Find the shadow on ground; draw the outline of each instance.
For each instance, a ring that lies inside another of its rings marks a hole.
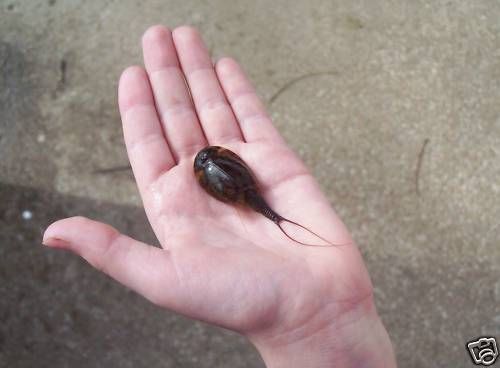
[[[140,240],[155,244],[155,239],[142,209],[130,206],[121,206],[0,183],[0,321],[0,367],[109,367],[113,366],[134,367],[263,367],[261,360],[252,347],[237,335],[187,319],[159,308],[95,270],[73,254],[46,248],[41,244],[41,235],[46,226],[56,219],[79,214],[103,221]]]

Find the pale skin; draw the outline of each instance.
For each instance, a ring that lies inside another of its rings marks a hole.
[[[199,34],[195,29],[185,26],[172,30],[155,25],[145,32],[142,41],[145,68],[137,66],[126,68],[120,79],[118,97],[127,152],[148,218],[162,248],[153,247],[133,239],[104,224],[80,217],[67,218],[51,224],[44,233],[43,243],[49,247],[67,249],[81,256],[93,266],[158,305],[184,315],[236,331],[247,337],[257,348],[268,367],[396,367],[391,343],[375,309],[371,282],[357,247],[305,165],[286,144],[272,123],[253,87],[236,61],[225,57],[213,63]],[[272,222],[257,213],[220,202],[206,194],[196,181],[193,172],[193,158],[206,145],[219,145],[230,149],[242,157],[257,176],[264,198],[280,214],[310,228],[341,247],[303,247],[286,238]]]

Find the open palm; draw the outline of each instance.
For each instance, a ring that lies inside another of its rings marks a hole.
[[[305,166],[286,145],[266,114],[263,106],[238,64],[233,59],[223,58],[214,66],[198,33],[190,27],[181,27],[172,32],[161,26],[149,28],[143,38],[145,69],[131,66],[122,75],[119,88],[119,103],[128,154],[148,218],[163,249],[136,241],[103,224],[79,217],[61,220],[48,227],[43,242],[49,246],[66,248],[78,253],[93,265],[157,304],[188,316],[220,325],[249,335],[283,336],[291,332],[306,334],[335,317],[339,317],[364,303],[371,303],[371,284],[357,248]],[[193,158],[206,145],[223,145],[241,156],[256,175],[264,198],[276,212],[309,228],[334,243],[348,245],[336,247],[304,247],[286,238],[272,222],[251,210],[227,205],[209,196],[197,183],[193,171]]]

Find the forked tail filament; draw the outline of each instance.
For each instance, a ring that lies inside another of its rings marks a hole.
[[[321,236],[304,226],[298,223],[280,216],[275,222],[276,224],[280,229],[286,237],[295,242],[304,246],[324,247],[328,247],[348,245],[350,243],[344,244],[335,244],[327,240]],[[312,234],[318,238],[322,240],[328,244],[311,244],[305,243],[293,238],[285,231],[281,225],[281,224],[284,220],[285,221],[295,225],[303,229]]]

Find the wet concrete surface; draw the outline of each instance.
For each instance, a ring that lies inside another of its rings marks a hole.
[[[312,169],[333,204],[348,225],[364,255],[375,286],[377,306],[391,336],[401,367],[473,366],[464,346],[467,340],[487,334],[500,337],[500,84],[500,3],[489,1],[361,1],[265,2],[131,1],[85,2],[52,0],[43,2],[0,1],[0,235],[0,366],[17,367],[45,366],[222,367],[262,367],[262,362],[250,345],[236,335],[162,311],[97,272],[72,255],[43,249],[40,245],[41,230],[54,219],[79,214],[102,220],[141,240],[155,241],[140,205],[135,185],[128,170],[99,175],[95,170],[127,165],[116,102],[116,82],[123,67],[140,62],[139,36],[149,26],[158,22],[173,27],[187,23],[200,28],[214,56],[232,55],[243,64],[269,108],[278,128]]]

